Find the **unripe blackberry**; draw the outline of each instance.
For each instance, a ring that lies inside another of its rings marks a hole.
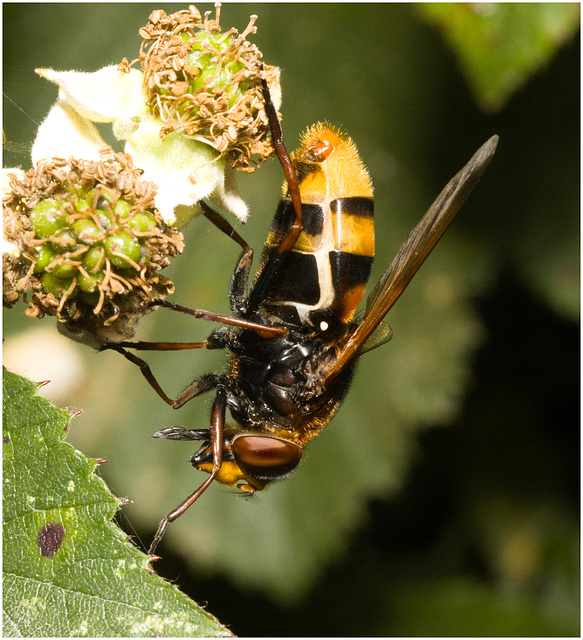
[[[140,172],[133,167],[129,156],[114,154],[109,149],[99,162],[76,160],[54,160],[42,162],[21,177],[11,175],[10,190],[5,196],[3,205],[7,240],[18,248],[19,255],[4,255],[4,304],[11,307],[20,296],[28,301],[27,315],[33,316],[54,315],[72,332],[87,331],[98,341],[123,339],[131,335],[138,316],[146,312],[148,303],[163,298],[174,290],[172,283],[158,274],[182,248],[182,235],[164,223],[154,207],[153,184],[139,181]]]
[[[215,19],[210,18],[210,11],[202,17],[192,4],[189,9],[168,15],[163,10],[155,10],[150,16],[150,23],[139,30],[143,41],[139,59],[143,70],[150,111],[165,123],[162,135],[175,131],[206,143],[218,151],[232,167],[249,172],[273,154],[267,118],[263,109],[261,78],[263,73],[278,103],[279,91],[279,69],[261,63],[262,54],[257,47],[246,40],[247,36],[256,31],[255,23],[257,16],[251,16],[249,24],[240,35],[235,28],[223,33],[219,24],[219,5]]]

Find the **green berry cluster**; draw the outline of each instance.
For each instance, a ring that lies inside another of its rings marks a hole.
[[[95,307],[100,301],[100,288],[106,277],[120,276],[130,280],[148,264],[152,254],[146,243],[147,239],[156,233],[156,218],[151,211],[132,211],[131,202],[122,198],[117,198],[101,188],[93,188],[86,195],[77,192],[65,200],[56,198],[43,199],[30,211],[29,218],[35,240],[34,272],[40,276],[47,291],[60,298],[66,293],[69,299],[80,295],[85,303]]]
[[[229,57],[229,50],[235,51],[236,37],[231,31],[225,34],[200,30],[190,36],[186,33],[182,33],[181,37],[188,44],[187,64],[189,69],[196,68],[199,72],[189,80],[188,94],[194,94],[210,86],[219,88],[224,90],[227,97],[227,104],[229,109],[233,107],[238,99],[243,98],[250,85],[244,80],[236,81],[236,74],[244,70],[245,66],[241,60],[235,58],[225,63],[224,59]]]
[[[174,290],[173,282],[159,273],[183,250],[182,233],[165,224],[155,205],[155,184],[141,179],[142,171],[134,166],[130,156],[102,148],[99,160],[48,158],[26,172],[16,170],[7,174],[3,202],[4,233],[7,250],[3,255],[3,305],[9,309],[21,299],[29,305],[25,312],[30,317],[54,316],[68,332],[83,336],[93,344],[131,339],[141,317]]]

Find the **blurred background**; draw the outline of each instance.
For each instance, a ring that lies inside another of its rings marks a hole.
[[[223,4],[220,25],[244,30],[250,14],[258,14],[258,33],[250,38],[262,51],[266,62],[282,68],[284,135],[291,150],[306,127],[322,119],[343,127],[355,141],[375,185],[377,255],[371,285],[380,277],[401,243],[441,189],[488,137],[498,133],[501,141],[491,166],[449,231],[387,319],[394,332],[393,342],[363,357],[344,407],[311,447],[294,477],[249,500],[217,485],[168,530],[155,568],[240,635],[492,635],[579,635],[579,293],[580,91],[579,4]],[[59,337],[52,318],[28,319],[22,304],[4,312],[4,360],[12,370],[36,380],[52,380],[40,391],[61,407],[84,409],[74,421],[68,440],[87,455],[110,461],[99,470],[116,495],[134,500],[118,516],[120,525],[147,549],[160,519],[200,483],[201,477],[186,460],[195,450],[189,443],[152,440],[150,434],[167,425],[206,428],[212,396],[197,398],[175,413],[156,396],[133,366],[114,353],[99,354]],[[33,73],[35,67],[89,71],[139,55],[139,30],[155,7],[170,13],[187,7],[176,4],[3,4],[4,166],[30,168],[29,151],[36,129],[55,100],[57,89]],[[186,252],[164,272],[176,282],[175,302],[228,314],[227,290],[239,248],[201,218],[188,226]],[[282,171],[274,160],[252,175],[241,175],[239,185],[253,212],[248,224],[236,228],[259,253],[280,195]],[[147,358],[164,389],[173,397],[197,375],[223,367],[223,352],[148,353]],[[215,326],[162,310],[142,320],[138,340],[199,341]]]

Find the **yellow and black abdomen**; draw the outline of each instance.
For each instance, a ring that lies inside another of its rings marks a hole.
[[[286,321],[296,324],[310,323],[317,326],[323,321],[344,323],[350,320],[362,298],[371,271],[374,254],[374,228],[372,186],[367,172],[359,157],[354,144],[349,138],[324,125],[315,125],[304,136],[301,147],[292,157],[299,181],[300,196],[302,203],[302,230],[293,247],[279,257],[276,271],[266,287],[262,293],[262,305]],[[271,254],[288,232],[295,219],[295,213],[290,199],[285,195],[277,210],[268,239],[260,273],[269,268]]]

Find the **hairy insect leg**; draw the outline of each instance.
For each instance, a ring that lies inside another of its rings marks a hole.
[[[299,187],[299,182],[291,159],[284,142],[282,131],[275,107],[272,101],[268,86],[266,81],[263,77],[262,82],[262,92],[264,100],[265,111],[268,119],[274,148],[279,161],[282,167],[288,186],[289,195],[293,204],[295,215],[295,219],[287,235],[283,239],[277,248],[275,253],[282,253],[289,250],[295,243],[302,229],[302,211]]]
[[[222,374],[216,373],[207,373],[198,377],[183,390],[174,401],[173,408],[178,409],[192,399],[207,392],[215,389],[220,385],[224,385],[228,382],[228,377]]]
[[[286,234],[278,240],[278,244],[270,248],[269,254],[260,270],[248,299],[248,309],[253,310],[257,309],[265,297],[273,282],[288,251],[294,246],[301,232],[303,217],[298,178],[291,158],[284,143],[282,131],[275,107],[272,101],[266,80],[262,78],[262,89],[265,110],[269,123],[273,145],[277,156],[284,173],[288,188],[287,196],[291,199],[294,213],[294,219]]]
[[[229,297],[231,309],[237,314],[241,315],[245,313],[247,301],[249,276],[251,266],[253,257],[253,250],[239,234],[235,230],[229,222],[205,203],[203,200],[199,204],[202,210],[203,215],[210,221],[220,230],[239,244],[243,250],[240,258],[234,271],[230,287]]]
[[[209,339],[201,342],[186,343],[178,342],[157,342],[135,341],[123,341],[114,344],[117,346],[139,350],[158,351],[175,351],[202,348],[210,349],[215,348]],[[113,343],[107,343],[101,347],[101,350],[113,349]]]
[[[167,404],[176,409],[182,406],[191,399],[201,394],[216,388],[222,379],[221,374],[205,374],[196,379],[182,391],[176,399],[170,398],[161,387],[146,361],[127,350],[126,346],[132,348],[156,350],[156,348],[168,343],[141,343],[110,343],[103,346],[101,350],[112,350],[116,351],[138,367],[146,380],[154,390]],[[208,341],[200,343],[191,343],[189,348],[194,348],[194,344],[205,347]]]
[[[239,318],[227,316],[200,309],[193,309],[165,300],[156,300],[149,306],[158,306],[166,308],[193,316],[197,318],[220,323],[241,328],[254,330],[258,335],[264,338],[268,338],[285,337],[289,332],[286,327],[279,325],[265,325]]]
[[[205,481],[177,507],[164,517],[159,526],[148,552],[151,556],[163,537],[169,524],[175,520],[189,508],[211,484],[219,472],[222,464],[223,438],[223,432],[225,420],[226,406],[226,393],[224,389],[219,389],[211,410],[210,432],[213,450],[213,468],[211,473]]]

